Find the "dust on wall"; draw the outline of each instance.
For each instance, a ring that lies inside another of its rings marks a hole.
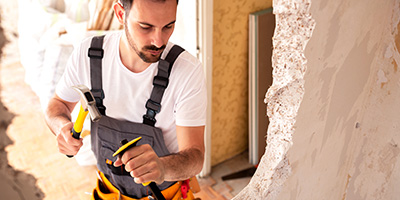
[[[215,165],[242,152],[247,149],[248,145],[248,28],[249,14],[258,11],[272,7],[272,0],[249,0],[245,1],[241,0],[214,0],[213,41],[213,59],[212,114],[212,152],[211,164]]]

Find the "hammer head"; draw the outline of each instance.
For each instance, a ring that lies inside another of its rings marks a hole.
[[[78,92],[80,94],[81,98],[81,103],[82,107],[85,111],[89,111],[89,114],[92,121],[96,122],[101,119],[101,115],[96,106],[96,102],[89,88],[84,85],[77,85],[71,87]]]

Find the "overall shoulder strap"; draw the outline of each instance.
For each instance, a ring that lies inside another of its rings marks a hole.
[[[164,92],[167,87],[169,83],[169,76],[174,63],[177,58],[184,50],[183,48],[175,44],[168,53],[165,60],[160,59],[158,66],[158,71],[157,75],[153,78],[153,88],[150,97],[146,103],[145,107],[146,107],[147,111],[143,118],[143,123],[152,126],[154,126],[156,122],[155,115],[160,112],[161,108],[161,102]]]
[[[88,55],[90,58],[90,71],[91,87],[91,91],[96,101],[96,106],[98,107],[99,111],[102,115],[105,115],[105,111],[106,109],[104,105],[103,104],[103,100],[105,97],[104,92],[102,86],[102,60],[104,53],[103,46],[103,42],[105,35],[101,35],[103,36],[96,36],[92,38],[91,45],[89,49],[88,50]]]

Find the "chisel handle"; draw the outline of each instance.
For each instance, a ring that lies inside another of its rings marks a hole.
[[[155,199],[158,200],[166,200],[164,196],[162,194],[160,190],[156,184],[155,182],[150,182],[148,186],[153,194]]]
[[[82,131],[83,125],[83,124],[88,113],[88,111],[85,111],[81,105],[79,113],[72,130],[71,129],[71,134],[73,138],[78,139],[80,138],[80,135]],[[67,155],[67,157],[71,158],[74,156],[72,155]]]

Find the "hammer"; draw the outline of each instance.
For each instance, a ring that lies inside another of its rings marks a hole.
[[[83,124],[88,113],[90,114],[90,119],[94,122],[100,121],[101,115],[96,106],[96,103],[92,94],[90,90],[84,85],[77,85],[71,87],[78,92],[80,94],[81,98],[81,105],[79,113],[72,130],[71,129],[71,134],[73,138],[78,139],[80,138],[80,136],[83,126]],[[70,159],[74,155],[67,155]]]

